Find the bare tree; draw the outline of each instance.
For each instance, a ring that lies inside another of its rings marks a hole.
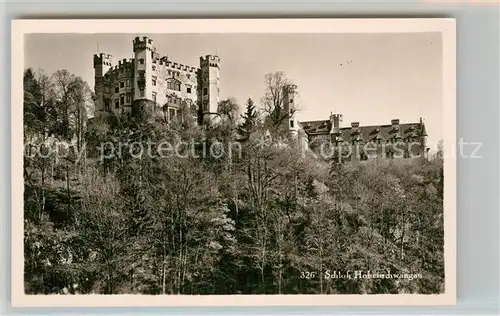
[[[54,84],[56,98],[57,102],[60,112],[61,116],[58,120],[60,131],[58,131],[66,138],[70,137],[70,124],[69,120],[70,112],[70,97],[73,83],[76,77],[65,69],[61,70],[57,70],[52,76],[52,80]]]
[[[78,149],[79,153],[82,147],[82,142],[88,117],[89,112],[91,111],[92,99],[92,92],[90,88],[87,83],[83,81],[80,77],[74,79],[71,85],[70,95],[69,98],[70,104],[69,111],[70,121],[74,131],[76,139],[77,151]]]
[[[264,112],[267,113],[268,121],[274,129],[282,125],[283,122],[291,117],[296,110],[296,108],[289,109],[289,112],[285,108],[285,88],[286,88],[294,84],[290,80],[286,78],[284,72],[278,71],[279,72],[270,73],[265,76],[265,94],[261,101]]]
[[[230,124],[234,124],[237,119],[239,115],[239,107],[235,98],[232,97],[225,100],[222,100],[218,105],[218,113],[223,117],[221,118],[226,119],[228,120]]]

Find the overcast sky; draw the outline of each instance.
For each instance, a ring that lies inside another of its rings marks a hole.
[[[269,72],[282,71],[299,87],[301,111],[298,115],[301,121],[328,119],[331,111],[344,114],[344,126],[350,126],[350,122],[357,121],[362,125],[377,125],[390,124],[390,119],[399,118],[401,123],[418,122],[420,117],[424,118],[429,136],[429,144],[432,148],[442,136],[442,45],[440,33],[403,33],[399,34],[152,34],[28,34],[25,39],[25,67],[41,68],[49,73],[63,68],[83,78],[94,88],[93,55],[98,51],[113,54],[115,64],[121,59],[133,57],[132,42],[135,36],[147,36],[153,39],[160,55],[168,55],[171,61],[199,67],[199,56],[218,53],[221,59],[220,83],[221,99],[234,96],[242,108],[248,96],[258,102],[264,92],[264,75]]]

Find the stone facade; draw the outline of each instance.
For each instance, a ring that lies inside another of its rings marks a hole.
[[[332,113],[329,120],[309,121],[300,122],[300,127],[305,133],[310,148],[318,147],[325,143],[332,145],[347,160],[353,161],[366,160],[373,158],[426,158],[428,150],[426,143],[427,141],[427,135],[424,122],[421,117],[419,122],[413,123],[405,123],[401,124],[399,119],[395,119],[391,120],[391,124],[367,126],[360,126],[360,122],[352,122],[350,127],[342,127],[342,115]]]
[[[199,67],[190,66],[171,61],[167,56],[161,56],[156,50],[153,40],[146,37],[136,37],[133,42],[134,58],[121,60],[114,66],[112,55],[103,53],[94,55],[96,110],[97,115],[104,113],[118,114],[131,111],[133,102],[142,99],[152,101],[164,114],[169,120],[178,117],[181,108],[186,107],[196,116],[200,122],[214,119],[219,101],[219,80],[220,60],[219,56],[207,55],[199,58]]]
[[[361,126],[359,122],[352,122],[350,126],[342,126],[343,118],[342,114],[331,113],[329,120],[305,121],[298,121],[296,104],[295,99],[297,87],[293,85],[283,87],[283,107],[288,116],[286,123],[286,129],[291,137],[297,139],[302,144],[313,150],[322,146],[326,154],[341,155],[345,160],[352,161],[367,160],[371,158],[422,158],[426,159],[428,150],[427,143],[427,135],[425,125],[422,119],[418,122],[401,124],[399,119],[392,119],[390,124],[367,126]]]

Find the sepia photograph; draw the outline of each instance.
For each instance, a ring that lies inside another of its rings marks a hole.
[[[19,187],[17,216],[13,216],[13,265],[19,278],[18,290],[25,297],[48,298],[88,297],[109,299],[129,294],[137,300],[167,296],[187,299],[225,297],[227,301],[243,297],[269,299],[302,297],[302,302],[319,297],[338,305],[345,295],[356,297],[389,297],[387,304],[399,297],[418,296],[418,303],[455,300],[455,201],[455,161],[446,154],[452,152],[455,140],[454,67],[454,21],[444,19],[354,20],[285,21],[274,30],[271,21],[241,21],[214,21],[206,20],[188,27],[173,20],[156,21],[158,27],[125,20],[104,23],[69,20],[68,30],[56,21],[19,23],[18,46],[21,53],[12,69],[19,85],[13,107],[19,108],[16,137]],[[262,22],[260,31],[249,31]]]

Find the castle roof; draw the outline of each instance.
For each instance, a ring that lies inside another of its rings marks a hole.
[[[359,126],[357,122],[352,124],[356,127],[341,127],[336,129],[332,129],[332,122],[329,120],[320,120],[316,121],[304,121],[300,123],[305,132],[310,136],[329,135],[331,131],[334,133],[338,140],[349,141],[363,141],[365,142],[379,140],[389,140],[394,138],[398,138],[404,140],[410,137],[416,138],[422,136],[427,136],[423,122],[417,123],[392,124],[384,125]]]

